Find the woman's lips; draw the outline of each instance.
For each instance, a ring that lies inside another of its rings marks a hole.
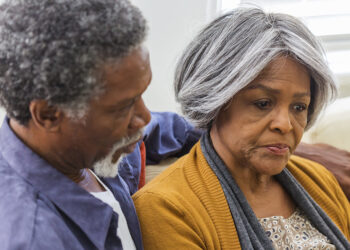
[[[289,146],[285,144],[275,144],[273,145],[266,145],[265,148],[270,152],[276,155],[284,155],[289,152]]]

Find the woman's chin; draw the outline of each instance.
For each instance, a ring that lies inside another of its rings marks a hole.
[[[251,164],[252,168],[259,174],[262,175],[266,175],[271,176],[276,175],[282,172],[285,167],[286,167],[288,160],[282,158],[280,159],[272,159],[268,160],[264,159]],[[263,162],[263,166],[262,164]]]

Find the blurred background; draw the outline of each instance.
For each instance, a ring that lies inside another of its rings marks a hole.
[[[152,111],[173,111],[181,113],[179,106],[175,101],[173,89],[173,78],[176,62],[185,47],[196,33],[206,24],[214,18],[227,11],[240,6],[257,6],[267,11],[287,13],[300,18],[322,42],[326,53],[327,60],[337,80],[339,87],[339,98],[326,109],[312,128],[305,133],[302,140],[309,143],[326,143],[350,151],[350,134],[349,130],[350,116],[350,0],[344,0],[175,0],[131,0],[144,13],[149,25],[149,33],[146,43],[150,51],[153,74],[153,81],[144,96],[145,102]]]
[[[350,1],[344,0],[232,0],[131,0],[134,4],[140,8],[148,21],[149,33],[146,43],[150,51],[153,74],[152,83],[144,96],[146,103],[151,110],[158,111],[164,111],[168,110],[180,112],[174,98],[173,89],[173,78],[175,65],[177,60],[185,47],[196,33],[207,23],[220,14],[239,6],[258,6],[268,11],[287,13],[300,18],[322,42],[326,51],[328,62],[338,81],[340,88],[340,97],[350,96],[350,47]]]
[[[350,151],[350,134],[349,130],[350,118],[350,62],[347,62],[350,58],[350,0],[345,0],[130,0],[141,10],[148,21],[149,31],[146,44],[150,52],[153,75],[152,83],[144,95],[145,102],[151,111],[174,111],[180,113],[179,105],[175,102],[173,87],[173,80],[175,65],[184,48],[201,28],[214,18],[227,11],[240,6],[257,6],[267,11],[287,13],[300,18],[321,41],[325,49],[328,62],[337,79],[339,87],[339,97],[323,114],[315,125],[303,136],[303,141],[313,143],[321,142],[330,144]],[[5,113],[0,107],[0,124]]]

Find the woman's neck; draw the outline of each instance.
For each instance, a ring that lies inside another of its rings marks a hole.
[[[277,181],[273,175],[269,175],[258,172],[254,166],[249,166],[249,162],[240,162],[233,156],[231,152],[226,150],[222,145],[211,136],[213,146],[216,151],[225,164],[230,173],[247,200],[249,204],[258,218],[277,216],[289,217],[294,212],[295,208],[294,202],[289,195],[284,189],[281,184]]]

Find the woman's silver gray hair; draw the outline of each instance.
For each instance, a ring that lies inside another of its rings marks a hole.
[[[50,105],[55,106],[65,111],[68,116],[75,118],[83,116],[88,108],[90,100],[103,92],[101,65],[113,61],[120,60],[143,42],[146,34],[146,22],[140,11],[127,0],[4,0],[0,6],[0,104],[5,108],[8,115],[25,126],[31,118],[29,107],[30,102],[35,99],[46,100]]]
[[[177,65],[174,84],[176,99],[181,105],[183,114],[199,128],[208,128],[216,117],[221,109],[231,100],[234,95],[245,87],[256,78],[263,69],[273,60],[281,55],[293,58],[306,67],[311,77],[311,103],[309,107],[307,129],[313,123],[326,104],[336,96],[337,90],[333,76],[325,60],[323,48],[315,37],[303,23],[296,18],[286,14],[266,13],[262,10],[257,8],[238,8],[214,20],[200,32],[185,50]]]

